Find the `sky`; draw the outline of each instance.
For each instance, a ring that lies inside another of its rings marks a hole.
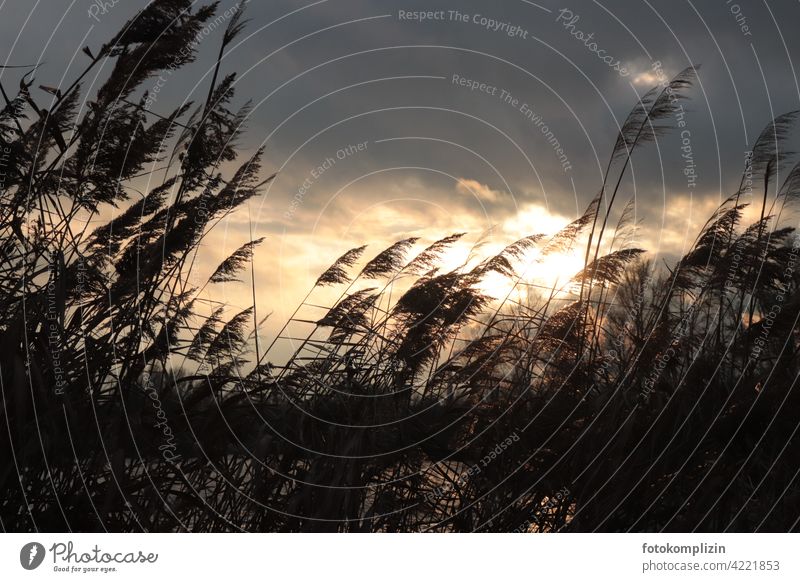
[[[598,192],[619,125],[644,91],[692,65],[700,66],[680,128],[637,153],[622,184],[621,201],[633,200],[639,229],[632,244],[647,249],[651,259],[671,261],[689,248],[700,226],[719,203],[736,189],[749,147],[772,117],[800,107],[800,87],[794,66],[800,50],[798,1],[712,0],[573,1],[561,4],[550,0],[455,1],[321,0],[315,1],[251,0],[245,9],[250,24],[224,57],[223,71],[240,73],[236,86],[239,104],[251,99],[254,107],[241,142],[242,156],[263,145],[265,173],[279,172],[262,196],[218,227],[203,250],[201,268],[211,269],[252,235],[267,237],[255,256],[259,311],[275,313],[263,334],[269,337],[321,272],[346,249],[365,244],[373,255],[395,240],[416,235],[424,244],[454,232],[466,232],[474,241],[488,231],[498,246],[527,234],[553,232],[578,216]],[[40,64],[36,82],[52,86],[68,85],[85,65],[82,46],[97,47],[147,3],[133,0],[0,0],[0,51],[6,65]],[[186,100],[201,100],[206,93],[222,30],[210,32],[201,43],[197,61],[165,82],[152,109],[167,112]],[[217,299],[241,306],[249,304],[249,287],[233,283],[214,290]],[[111,68],[108,62],[84,87],[88,96]],[[3,86],[16,87],[19,70],[0,70]],[[219,14],[235,3],[223,0]]]

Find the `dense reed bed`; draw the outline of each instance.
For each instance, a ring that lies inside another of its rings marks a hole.
[[[445,270],[441,257],[465,238],[458,232],[426,245],[407,238],[376,254],[357,247],[332,262],[278,336],[257,343],[256,285],[253,306],[234,315],[201,299],[201,288],[248,275],[259,239],[246,243],[199,285],[192,274],[203,240],[214,225],[255,197],[266,183],[257,151],[228,176],[219,169],[237,160],[236,142],[249,108],[234,109],[234,79],[217,63],[206,102],[156,114],[141,91],[145,79],[192,61],[192,39],[214,16],[215,5],[193,9],[190,0],[156,0],[97,51],[86,49],[86,71],[65,88],[35,87],[27,75],[15,95],[4,88],[0,127],[3,173],[0,275],[0,459],[0,524],[5,531],[684,531],[797,531],[800,494],[797,432],[800,408],[796,384],[800,368],[798,242],[787,221],[800,194],[800,169],[784,146],[797,119],[793,112],[773,120],[757,140],[737,192],[728,193],[687,254],[670,267],[653,265],[644,249],[631,248],[632,207],[621,204],[631,157],[669,128],[695,77],[692,67],[643,96],[621,128],[599,193],[578,219],[549,237],[535,232],[488,257],[476,246],[465,264]],[[565,286],[492,300],[481,283],[488,275],[505,277],[519,290],[539,259],[577,247],[586,264]],[[108,58],[114,66],[104,83],[82,106],[80,81]],[[221,36],[221,56],[246,23],[238,10]],[[114,218],[91,228],[85,218],[111,206],[121,208]],[[290,341],[295,353],[288,361],[273,361],[277,347]],[[334,288],[339,298],[321,311],[315,297]],[[758,221],[744,224],[747,203],[757,205]],[[143,175],[151,178],[147,191],[133,194]]]

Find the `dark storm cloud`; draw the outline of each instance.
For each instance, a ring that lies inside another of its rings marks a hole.
[[[456,0],[442,2],[363,0],[332,0],[317,2],[249,2],[249,28],[226,58],[224,69],[240,71],[239,95],[255,103],[244,142],[249,148],[264,143],[269,167],[281,172],[260,207],[257,219],[261,229],[300,234],[338,232],[365,207],[386,204],[412,218],[422,230],[441,213],[470,214],[487,226],[505,220],[526,204],[538,204],[564,216],[575,216],[597,192],[617,128],[637,98],[656,81],[654,63],[661,62],[665,74],[674,74],[693,63],[703,65],[685,114],[698,181],[688,187],[679,131],[638,154],[624,196],[636,195],[639,216],[658,228],[666,205],[696,197],[719,197],[733,190],[747,148],[770,117],[797,107],[799,90],[792,65],[800,47],[792,28],[800,11],[796,2],[672,2],[565,2],[510,0],[498,3]],[[3,5],[0,40],[8,65],[43,61],[36,80],[53,86],[71,80],[83,67],[82,45],[97,46],[144,3],[131,2],[15,2]],[[166,82],[153,109],[167,111],[184,100],[203,96],[220,35],[211,35],[202,43],[198,62]],[[485,187],[491,198],[457,185],[465,179]],[[15,85],[18,71],[4,71],[1,78],[5,86]],[[417,12],[431,12],[420,22]]]
[[[267,58],[241,80],[245,94],[267,94],[288,81],[255,111],[253,138],[269,135],[268,149],[276,166],[286,164],[270,195],[277,201],[292,194],[311,169],[351,142],[370,141],[367,152],[335,165],[304,194],[302,208],[312,214],[342,187],[354,197],[369,196],[371,204],[394,195],[387,184],[402,184],[409,171],[417,176],[421,190],[406,193],[410,197],[449,196],[443,203],[479,211],[481,200],[453,197],[452,177],[476,180],[507,194],[493,201],[490,214],[497,220],[525,201],[545,204],[563,214],[574,214],[595,195],[617,127],[639,95],[657,81],[653,64],[660,61],[666,74],[674,74],[694,63],[703,65],[686,114],[698,176],[694,191],[687,188],[679,134],[668,137],[639,155],[633,168],[641,211],[658,212],[672,194],[714,196],[730,192],[744,163],[744,151],[772,116],[797,107],[798,93],[793,67],[798,45],[787,26],[798,15],[795,3],[724,2],[682,3],[668,2],[550,3],[504,2],[497,5],[480,2],[373,2],[326,2],[301,11],[254,36],[244,44],[243,63],[256,62],[288,43],[294,43]],[[298,7],[294,2],[252,6],[253,22],[266,22]],[[357,187],[369,180],[349,181],[380,169],[384,191]],[[599,57],[612,56],[628,69],[625,77]],[[408,17],[416,11],[435,12],[422,23]],[[455,75],[477,86],[473,91],[453,80]]]

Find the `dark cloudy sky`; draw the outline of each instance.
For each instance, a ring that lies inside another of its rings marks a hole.
[[[673,75],[691,64],[702,65],[684,117],[697,177],[694,189],[687,184],[680,131],[638,152],[621,197],[636,199],[637,220],[643,220],[638,242],[656,257],[672,257],[692,242],[698,226],[737,185],[748,147],[771,117],[799,107],[800,97],[794,62],[800,55],[800,5],[797,1],[713,0],[572,1],[559,4],[551,0],[455,1],[322,0],[314,2],[251,0],[247,8],[250,25],[225,57],[224,71],[239,71],[238,96],[255,104],[242,145],[248,150],[264,144],[267,170],[281,172],[264,197],[249,207],[257,236],[268,236],[268,244],[257,254],[264,306],[282,313],[327,264],[345,249],[367,242],[377,252],[381,244],[412,235],[428,240],[457,231],[480,232],[492,226],[499,238],[549,231],[578,215],[598,191],[617,129],[639,96],[659,81],[652,64],[660,61],[664,75]],[[41,62],[36,82],[56,86],[70,82],[86,63],[81,46],[97,47],[146,3],[135,1],[4,0],[0,5],[0,53],[8,66]],[[153,109],[166,111],[184,100],[198,100],[205,96],[221,30],[204,40],[197,62],[166,82]],[[224,225],[208,252],[209,265],[235,248],[248,236],[246,211]],[[525,117],[523,103],[551,132],[563,151],[561,160],[539,126]],[[420,10],[437,12],[438,19],[420,23],[400,15]],[[487,91],[472,90],[453,82],[454,75],[488,85]],[[7,88],[18,83],[18,70],[4,70],[0,78]],[[621,63],[626,76],[599,58]],[[499,23],[497,31],[486,27],[486,18]],[[454,18],[453,9],[467,16],[465,20]],[[502,99],[504,90],[517,102]],[[220,12],[234,3],[224,0]]]

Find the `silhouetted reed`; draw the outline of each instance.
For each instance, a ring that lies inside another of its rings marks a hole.
[[[156,116],[137,92],[150,76],[193,60],[185,48],[213,15],[216,5],[193,9],[190,0],[155,0],[90,58],[82,78],[108,58],[115,64],[107,80],[81,111],[77,108],[80,83],[46,91],[51,99],[47,109],[38,106],[29,74],[0,111],[0,150],[7,151],[0,228],[3,232],[0,286],[0,372],[3,424],[0,523],[5,531],[687,531],[798,530],[798,325],[800,306],[797,237],[781,223],[800,194],[800,169],[784,146],[797,117],[792,113],[775,119],[758,138],[747,172],[762,190],[760,217],[751,225],[743,224],[745,178],[705,225],[691,249],[670,268],[659,268],[632,246],[632,206],[616,207],[633,154],[667,130],[695,75],[692,67],[644,96],[621,127],[600,192],[583,215],[554,235],[532,234],[485,258],[477,244],[462,265],[444,269],[443,256],[465,236],[457,232],[420,249],[417,238],[405,238],[364,261],[365,246],[350,249],[322,273],[289,320],[263,349],[256,343],[255,282],[252,306],[228,317],[224,306],[209,305],[199,296],[204,286],[233,281],[252,264],[259,238],[246,243],[221,263],[203,285],[191,284],[196,255],[210,228],[262,191],[260,150],[226,178],[219,165],[236,160],[235,142],[249,109],[233,110],[235,76],[219,76],[224,51],[244,26],[240,10],[228,24],[206,101]],[[585,246],[585,265],[570,280],[546,290],[530,284],[542,258]],[[498,275],[526,294],[489,298],[483,283]],[[90,231],[88,220],[114,204],[125,209]],[[311,298],[323,288],[336,288],[338,295],[323,311]],[[154,181],[146,193],[135,193],[132,182],[146,175]],[[276,361],[278,346],[293,346],[289,360]],[[288,335],[290,327],[308,330],[299,340]]]

